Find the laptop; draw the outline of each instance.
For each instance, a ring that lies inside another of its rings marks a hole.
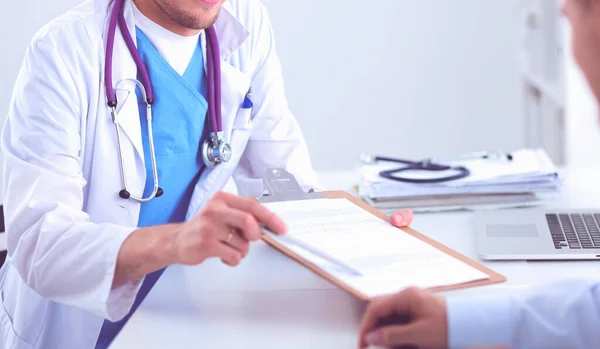
[[[476,238],[477,250],[480,257],[485,260],[589,260],[600,259],[600,210],[589,210],[515,209],[496,211],[479,211],[475,213]]]

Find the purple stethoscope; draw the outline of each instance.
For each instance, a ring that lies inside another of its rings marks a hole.
[[[105,85],[108,106],[111,110],[111,116],[116,129],[123,189],[119,192],[119,196],[124,199],[130,199],[140,202],[146,202],[156,197],[162,196],[164,192],[159,186],[152,127],[152,106],[154,102],[154,95],[151,80],[147,70],[128,30],[124,15],[124,0],[115,0],[110,18],[105,63]],[[117,24],[135,63],[142,81],[128,80],[121,81],[118,85],[127,81],[133,81],[141,91],[147,106],[147,120],[149,145],[151,156],[154,185],[153,192],[146,198],[134,196],[127,188],[127,181],[122,153],[122,146],[117,109],[118,102],[116,96],[115,91],[118,86],[113,90],[112,72],[114,45]],[[214,27],[206,28],[207,48],[208,104],[208,112],[210,132],[209,138],[205,140],[202,146],[203,161],[206,166],[212,168],[231,159],[232,153],[231,147],[223,138],[223,134],[221,110],[221,72],[218,39]]]

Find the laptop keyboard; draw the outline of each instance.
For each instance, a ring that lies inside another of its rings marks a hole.
[[[554,244],[556,249],[570,248],[571,249],[600,249],[600,214],[574,214],[547,214],[546,217],[550,230]]]

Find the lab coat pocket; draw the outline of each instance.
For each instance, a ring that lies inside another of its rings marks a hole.
[[[237,113],[236,117],[234,121],[230,140],[230,144],[234,153],[232,160],[226,166],[232,168],[237,165],[239,160],[244,152],[251,135],[252,129],[252,121],[251,116],[252,112],[252,108],[240,108]]]
[[[0,325],[2,329],[3,342],[9,344],[8,348],[20,349],[25,348],[29,349],[34,347],[42,331],[46,318],[49,301],[41,297],[24,283],[13,266],[8,263],[5,279],[0,291],[1,301],[2,304],[0,318]]]
[[[233,126],[233,130],[237,130],[252,129],[252,108],[240,108],[236,116]]]

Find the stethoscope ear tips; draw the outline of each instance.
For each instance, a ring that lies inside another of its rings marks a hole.
[[[161,197],[164,193],[163,189],[162,188],[158,188],[157,191],[156,195],[155,196],[156,198]]]

